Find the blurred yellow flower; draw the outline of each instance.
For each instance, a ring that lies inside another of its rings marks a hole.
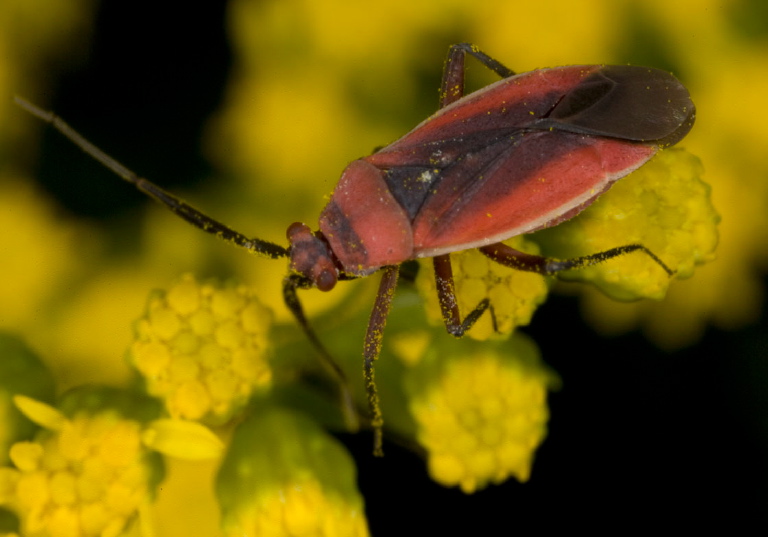
[[[29,130],[19,121],[23,118],[9,97],[18,92],[31,92],[51,76],[50,69],[55,66],[59,68],[68,64],[84,50],[91,27],[91,17],[95,3],[93,0],[75,0],[64,2],[56,0],[4,0],[0,5],[0,95],[4,96],[0,101],[0,148],[4,148],[9,144],[16,146],[19,136]],[[41,64],[46,65],[46,69],[37,69]]]
[[[242,535],[241,527],[247,527],[250,533],[267,537],[280,537],[314,535],[331,537],[336,536],[362,537],[368,534],[364,518],[361,512],[352,517],[347,517],[345,511],[349,511],[343,500],[327,493],[315,479],[309,479],[285,484],[271,491],[264,491],[258,503],[259,507],[248,513],[241,513],[239,527],[224,534],[234,536]]]
[[[252,414],[238,426],[217,479],[218,495],[222,510],[224,531],[227,536],[252,535],[282,537],[311,535],[367,537],[368,531],[363,508],[363,500],[356,487],[354,463],[343,447],[312,420],[298,413],[284,409],[254,405]]]
[[[0,226],[4,229],[14,231],[0,235],[0,254],[3,260],[3,276],[0,280],[0,302],[5,310],[14,314],[3,315],[0,319],[4,328],[22,331],[30,336],[44,306],[50,307],[51,298],[60,292],[83,268],[83,264],[87,262],[98,236],[97,232],[86,225],[72,220],[64,220],[57,212],[57,207],[40,190],[33,187],[31,181],[21,176],[8,176],[0,173]]]

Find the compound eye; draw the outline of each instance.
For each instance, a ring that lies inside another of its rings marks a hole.
[[[300,222],[293,222],[288,228],[286,234],[287,238],[290,243],[298,242],[306,240],[312,236],[311,229],[307,225]]]
[[[315,279],[315,283],[318,289],[322,291],[329,291],[334,288],[337,282],[337,277],[335,271],[330,270],[326,269],[322,269],[319,274],[317,274]]]

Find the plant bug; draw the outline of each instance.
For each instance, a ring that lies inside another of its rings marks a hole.
[[[547,274],[586,266],[641,250],[672,276],[674,272],[646,247],[635,243],[572,259],[558,260],[518,252],[499,241],[558,224],[575,216],[620,178],[646,163],[660,148],[676,144],[691,130],[696,112],[686,88],[670,73],[646,67],[593,65],[558,67],[517,74],[468,43],[450,46],[441,85],[439,110],[399,140],[348,165],[319,219],[319,230],[314,232],[303,222],[288,227],[288,247],[246,236],[209,217],[115,161],[56,116],[17,98],[16,103],[50,124],[95,159],[193,225],[245,249],[270,258],[290,258],[290,270],[282,285],[286,304],[339,383],[348,422],[353,420],[353,406],[342,373],[308,324],[296,290],[314,287],[329,292],[339,280],[349,280],[383,272],[364,341],[364,373],[376,455],[382,454],[382,419],[372,367],[380,352],[383,332],[398,279],[400,264],[411,259],[433,257],[440,306],[448,332],[461,337],[490,306],[486,298],[462,319],[455,296],[449,253],[476,247],[490,259],[513,268]],[[500,81],[464,96],[464,59],[468,53],[501,77]]]

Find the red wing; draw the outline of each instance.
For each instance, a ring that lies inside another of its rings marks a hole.
[[[554,131],[520,133],[507,141],[505,149],[488,159],[495,146],[465,157],[444,170],[413,220],[414,254],[418,257],[426,257],[493,243],[514,236],[554,225],[573,216],[585,208],[615,181],[642,165],[655,153],[656,147],[606,138],[586,136],[554,130]]]
[[[573,66],[541,70],[509,77],[469,95],[444,108],[391,145],[364,160],[380,169],[393,197],[412,221],[414,256],[422,257],[484,245],[561,222],[582,210],[615,181],[642,165],[661,147],[678,142],[691,128],[696,112],[686,89],[671,74],[654,69],[629,66]]]
[[[615,181],[645,163],[659,147],[676,143],[691,129],[696,111],[686,89],[670,74],[655,69],[627,66],[573,66],[541,70],[509,77],[462,98],[445,107],[397,141],[365,159],[365,174],[348,174],[340,195],[358,188],[357,196],[368,196],[364,203],[350,203],[359,214],[369,225],[346,226],[357,233],[357,245],[378,244],[387,231],[378,229],[381,218],[367,215],[388,214],[394,202],[402,209],[400,230],[412,226],[412,242],[382,245],[379,263],[395,263],[410,257],[423,257],[480,246],[556,224],[577,214]],[[327,209],[329,233],[342,227]],[[375,265],[370,254],[358,264],[367,268]],[[367,206],[381,207],[379,213]]]

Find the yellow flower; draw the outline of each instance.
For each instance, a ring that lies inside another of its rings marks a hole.
[[[430,475],[436,481],[447,486],[458,486],[468,494],[493,483],[500,483],[513,476],[521,482],[528,481],[535,451],[546,435],[546,425],[549,415],[546,403],[546,390],[558,381],[541,363],[534,343],[519,333],[500,345],[487,342],[480,344],[467,340],[452,341],[448,338],[437,339],[421,361],[404,374],[411,412],[416,423],[416,439],[426,449]]]
[[[225,536],[299,537],[304,535],[351,537],[368,535],[362,498],[356,487],[354,462],[342,446],[310,419],[292,411],[276,408],[256,407],[250,417],[238,426],[217,479],[217,492],[222,511]]]
[[[254,390],[270,386],[272,371],[265,357],[267,342],[266,336],[272,315],[247,288],[231,286],[218,288],[210,284],[199,285],[192,275],[186,275],[170,289],[150,298],[146,316],[137,323],[137,337],[131,347],[130,360],[143,376],[150,394],[162,399],[172,417],[196,420],[201,419],[214,423],[224,423],[243,407]]]
[[[64,406],[74,413],[69,418],[52,407],[25,397],[16,397],[18,406],[30,418],[44,426],[33,441],[18,442],[11,447],[10,457],[15,467],[0,468],[0,501],[20,514],[24,535],[83,537],[119,536],[136,521],[139,511],[153,498],[155,486],[163,474],[160,459],[143,445],[141,438],[144,425],[141,420],[127,417],[126,411],[140,417],[159,412],[159,406],[139,395],[135,400],[113,390],[90,389],[72,393]]]
[[[719,218],[710,201],[709,186],[700,180],[701,165],[698,159],[683,150],[674,148],[660,152],[652,161],[618,182],[596,202],[576,218],[532,236],[549,255],[556,253],[558,257],[576,257],[630,244],[641,244],[651,251],[681,278],[691,277],[695,267],[713,259],[718,238],[717,229]],[[561,279],[591,282],[610,297],[619,300],[634,300],[645,297],[663,299],[671,280],[667,273],[647,255],[641,252],[632,252],[583,269],[565,271],[558,274]]]
[[[103,387],[88,387],[70,391],[64,397],[58,409],[26,396],[15,396],[14,403],[25,415],[43,428],[32,441],[17,442],[10,448],[10,458],[15,467],[0,467],[0,503],[19,514],[25,535],[64,537],[116,537],[131,528],[154,498],[157,487],[164,476],[164,466],[158,452],[189,460],[214,459],[220,456],[223,446],[217,436],[200,424],[157,418],[161,411],[161,404],[145,395]],[[143,520],[142,528],[149,528],[149,520]]]

